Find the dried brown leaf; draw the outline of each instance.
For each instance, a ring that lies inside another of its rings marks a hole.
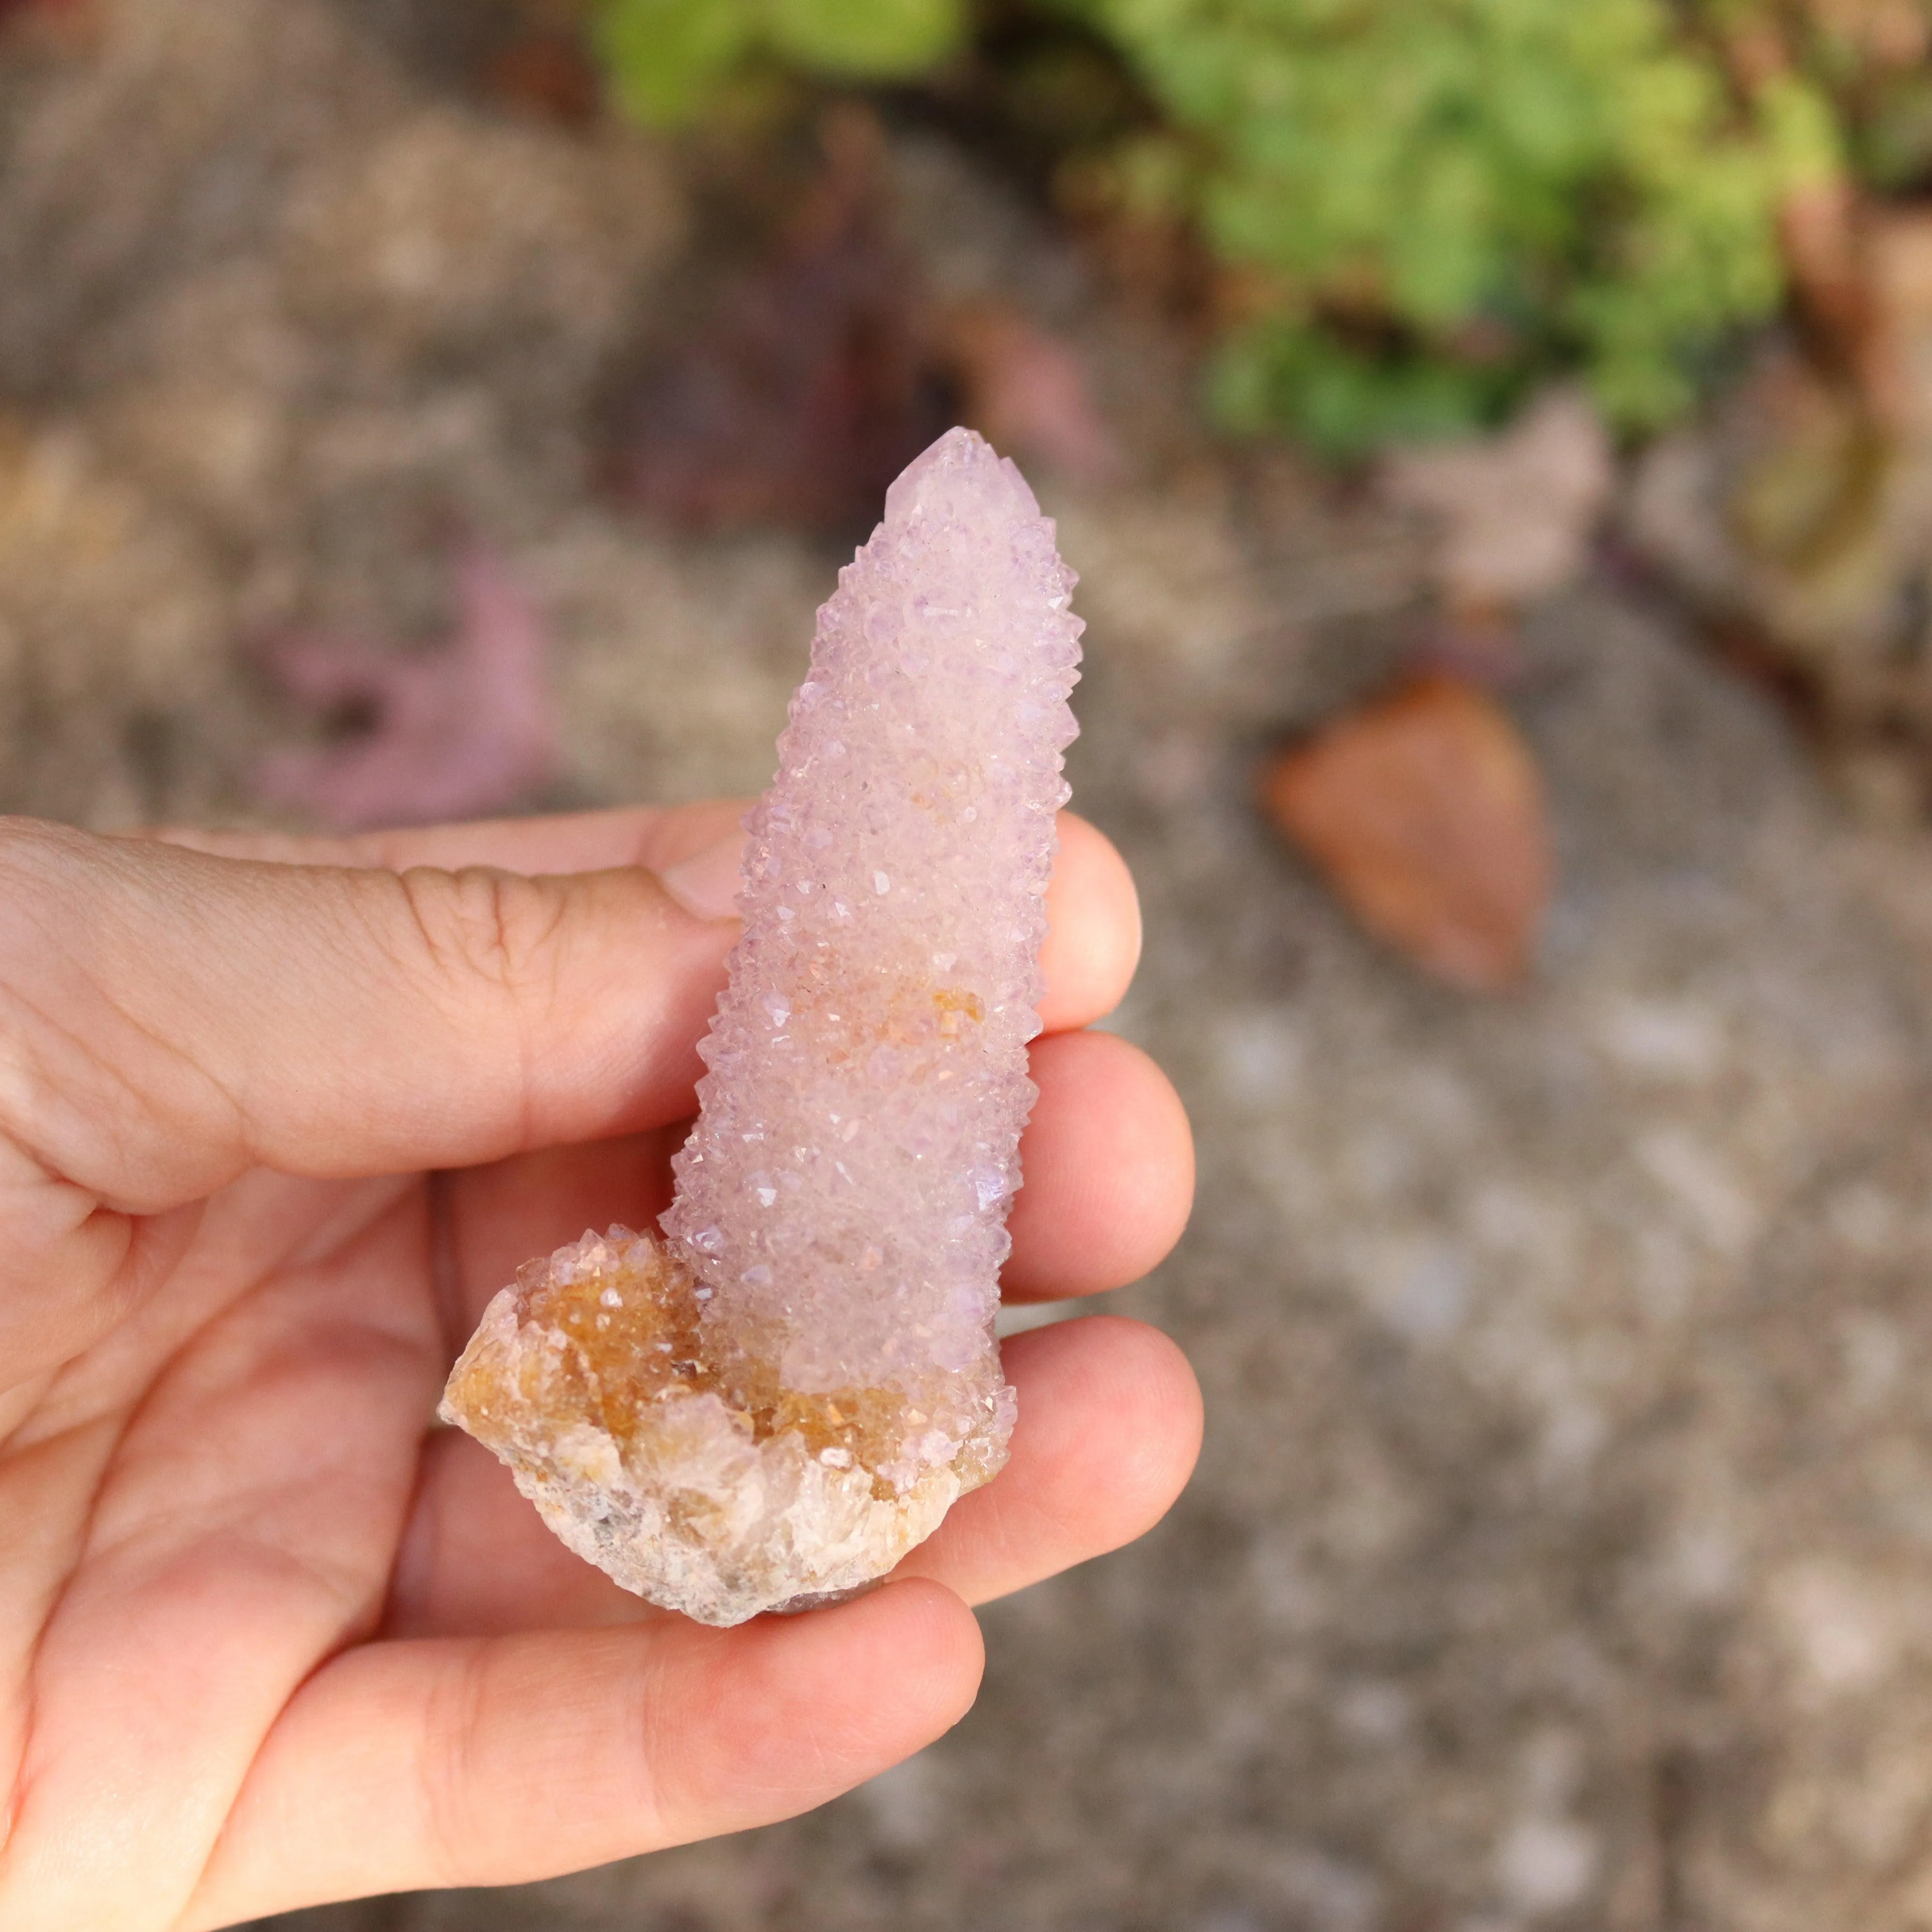
[[[1534,758],[1508,713],[1488,694],[1448,676],[1418,676],[1313,738],[1276,755],[1263,775],[1262,801],[1271,821],[1311,858],[1363,924],[1436,976],[1472,989],[1497,990],[1521,979],[1528,970],[1552,886],[1552,868],[1543,788]]]
[[[506,104],[540,118],[572,128],[586,126],[596,117],[602,104],[602,83],[598,73],[580,36],[554,30],[532,32],[499,49],[486,62],[482,79],[486,92]]]

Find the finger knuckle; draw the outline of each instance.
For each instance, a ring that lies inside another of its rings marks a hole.
[[[554,946],[563,916],[564,897],[556,883],[479,867],[452,872],[416,869],[401,874],[401,884],[424,950],[439,970],[468,982],[479,981],[514,995],[543,988],[554,977]]]

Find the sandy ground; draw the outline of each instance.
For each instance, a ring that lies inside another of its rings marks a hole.
[[[1667,610],[1588,586],[1539,612],[1513,703],[1552,785],[1563,881],[1534,986],[1490,1001],[1436,990],[1365,941],[1251,811],[1256,753],[1380,674],[1417,586],[1413,536],[1265,472],[1233,476],[1191,448],[1166,391],[1130,424],[1135,478],[1106,493],[1047,484],[1091,624],[1075,795],[1134,862],[1148,913],[1147,962],[1119,1024],[1174,1074],[1201,1132],[1201,1205],[1181,1252],[1151,1281],[1108,1299],[1176,1334],[1206,1385],[1210,1428],[1201,1474],[1169,1522],[1143,1544],[989,1610],[987,1688],[967,1722],[920,1758],[808,1820],[532,1888],[372,1901],[275,1922],[294,1932],[1901,1932],[1932,1920],[1932,848],[1848,831],[1767,702],[1705,661]],[[448,621],[446,533],[482,534],[508,560],[553,626],[568,752],[543,806],[755,788],[837,555],[790,537],[680,541],[612,510],[586,484],[588,399],[675,278],[686,206],[664,158],[628,135],[570,136],[477,109],[409,56],[404,8],[295,0],[127,0],[98,59],[10,71],[0,90],[0,803],[89,823],[256,815],[248,776],[262,747],[300,733],[242,648],[264,626],[325,622],[410,640]],[[1016,212],[946,154],[912,143],[898,158],[943,277],[1030,279],[1110,383],[1148,381],[1145,354]]]

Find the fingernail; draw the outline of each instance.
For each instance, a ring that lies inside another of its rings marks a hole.
[[[736,897],[740,889],[744,832],[736,830],[714,844],[664,871],[660,876],[664,888],[688,911],[701,920],[716,920],[735,916]]]

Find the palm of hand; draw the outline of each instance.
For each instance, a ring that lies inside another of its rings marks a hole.
[[[977,1682],[977,1637],[964,1607],[1126,1540],[1160,1513],[1190,1463],[1198,1423],[1184,1367],[1151,1331],[1110,1320],[1039,1331],[1008,1346],[1024,1421],[1000,1482],[966,1500],[888,1588],[832,1612],[712,1632],[653,1611],[565,1552],[476,1444],[428,1425],[446,1368],[488,1298],[522,1260],[613,1220],[648,1226],[665,1202],[695,1028],[728,938],[651,900],[664,959],[640,961],[636,928],[581,934],[668,988],[629,1051],[646,1070],[605,1094],[581,1064],[519,1086],[508,1123],[460,1093],[480,1118],[389,1120],[411,1089],[357,1057],[434,1055],[394,1031],[397,1015],[358,1022],[338,973],[305,996],[343,1054],[262,1101],[260,1075],[182,1031],[212,1014],[259,1054],[254,1009],[206,986],[148,998],[119,956],[166,984],[172,908],[120,904],[92,841],[33,847],[14,880],[53,908],[30,940],[0,957],[0,1772],[13,1792],[0,1843],[0,1922],[22,1932],[193,1928],[364,1891],[524,1879],[790,1814],[885,1768],[956,1720]],[[1140,1273],[1172,1240],[1186,1192],[1184,1131],[1157,1074],[1117,1042],[1073,1030],[1118,996],[1106,934],[1053,972],[1055,1034],[1042,1042],[1010,1293],[1078,1294]],[[675,862],[718,826],[688,813],[417,835],[398,850],[277,848],[272,856],[535,866]],[[581,1034],[581,1002],[556,997],[580,958],[526,969],[571,922],[554,904],[531,907],[528,951],[494,884],[483,890],[494,976],[543,985],[549,1023]],[[407,918],[460,978],[478,929],[463,884],[441,873],[408,892]],[[346,874],[221,863],[126,842],[110,854],[140,884],[150,866],[200,867],[188,884],[219,898],[232,869],[301,893]],[[1076,837],[1056,932],[1106,921],[1102,862]],[[435,1162],[392,1173],[369,1142]],[[263,1010],[301,1034],[286,983]],[[260,935],[262,908],[244,904],[238,931]],[[656,893],[647,874],[610,890]]]

